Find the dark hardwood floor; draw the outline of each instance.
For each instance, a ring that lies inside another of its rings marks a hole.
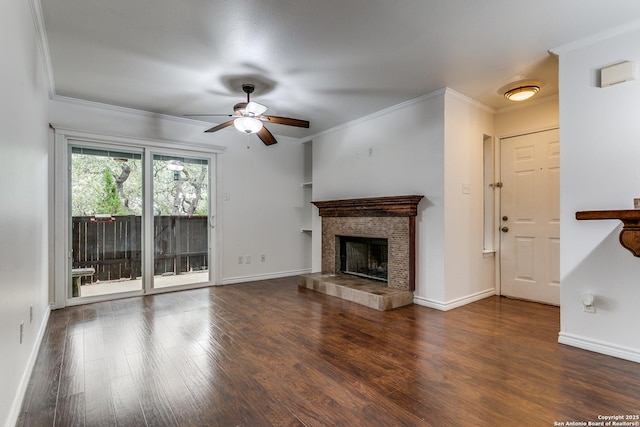
[[[558,344],[559,312],[557,307],[493,297],[445,313],[416,305],[385,312],[381,312],[298,287],[296,278],[288,278],[180,292],[73,307],[52,312],[23,406],[18,426],[339,426],[551,426],[570,421],[599,422],[598,416],[640,414],[640,365]]]

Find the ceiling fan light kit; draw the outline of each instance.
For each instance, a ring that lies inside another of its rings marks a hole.
[[[538,93],[541,88],[537,85],[533,85],[529,85],[519,86],[508,90],[504,93],[504,97],[509,100],[518,102],[523,101],[529,99]]]
[[[262,121],[253,117],[239,117],[234,120],[234,127],[240,131],[247,134],[251,134],[259,132],[264,126]]]

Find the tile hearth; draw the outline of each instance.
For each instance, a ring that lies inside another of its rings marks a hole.
[[[342,274],[334,274],[312,273],[299,276],[299,286],[366,306],[380,311],[384,311],[412,304],[413,302],[413,292],[411,291],[390,287],[383,283],[375,281]]]

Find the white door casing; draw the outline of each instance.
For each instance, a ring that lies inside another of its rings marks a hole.
[[[500,275],[502,295],[556,305],[560,304],[560,270],[559,185],[560,149],[558,128],[545,131],[501,139],[501,182],[502,180],[500,215]]]

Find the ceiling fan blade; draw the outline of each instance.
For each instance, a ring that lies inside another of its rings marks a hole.
[[[268,108],[268,107],[263,105],[256,102],[251,101],[246,105],[245,109],[245,113],[247,113],[254,116],[259,116],[263,114]]]
[[[235,119],[234,119],[221,124],[211,128],[205,131],[206,132],[214,132],[225,128],[232,125],[233,124]]]
[[[309,121],[302,120],[284,117],[274,116],[263,116],[268,122],[290,126],[294,126],[298,127],[309,128],[310,124]]]
[[[271,133],[265,126],[261,130],[256,133],[258,137],[262,140],[265,145],[269,146],[277,143],[277,141],[273,135]]]

